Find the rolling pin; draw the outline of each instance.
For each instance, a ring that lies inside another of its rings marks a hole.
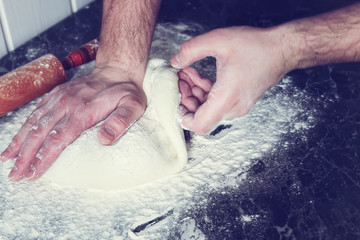
[[[56,86],[66,81],[66,76],[65,71],[89,62],[95,59],[97,50],[99,45],[97,39],[85,44],[75,51],[66,56],[61,62],[58,58],[51,54],[47,54],[32,61],[0,77],[0,116],[1,116],[50,91]]]

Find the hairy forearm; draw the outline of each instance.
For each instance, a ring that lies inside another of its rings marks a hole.
[[[103,0],[103,14],[100,38],[100,45],[96,61],[96,66],[104,66],[119,67],[127,71],[133,72],[136,74],[143,75],[148,57],[149,50],[156,19],[156,17],[161,0]]]
[[[283,52],[287,66],[291,70],[297,68],[304,68],[319,65],[342,62],[349,62],[360,61],[360,4],[355,4],[348,7],[324,14],[313,17],[296,20],[279,26],[275,30],[281,33],[281,41],[283,44]]]

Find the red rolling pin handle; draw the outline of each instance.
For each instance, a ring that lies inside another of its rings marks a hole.
[[[56,86],[66,81],[65,70],[76,67],[89,62],[95,59],[98,46],[98,40],[96,39],[82,46],[81,48],[70,54],[61,61],[52,54],[45,55],[35,60],[0,77],[0,116],[1,116],[50,91]]]
[[[47,54],[23,66],[0,77],[0,117],[8,112],[13,110],[34,99],[41,96],[52,89],[56,86],[64,82],[66,78],[64,68],[58,59],[53,54]]]
[[[63,59],[62,58],[61,62],[65,70],[67,70],[73,68],[92,61],[95,59],[97,50],[99,45],[99,43],[97,39],[94,40],[84,45],[77,50],[71,53]]]

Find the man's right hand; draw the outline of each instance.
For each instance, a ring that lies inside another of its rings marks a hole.
[[[230,27],[232,28],[217,29],[195,37],[189,40],[182,45],[178,54],[173,57],[171,62],[174,67],[183,69],[179,74],[180,79],[179,84],[180,91],[182,96],[181,100],[182,110],[182,125],[188,129],[200,134],[205,134],[215,127],[218,122],[224,119],[230,119],[242,116],[248,113],[253,106],[266,90],[278,82],[281,78],[289,69],[284,58],[283,49],[278,32],[275,32],[264,29],[245,27]],[[209,80],[201,77],[197,71],[189,66],[196,61],[197,61],[207,56],[212,56],[216,58],[217,75],[215,84]]]
[[[188,129],[201,134],[208,132],[222,119],[230,119],[242,116],[249,112],[252,107],[268,88],[277,83],[284,74],[296,68],[305,68],[318,65],[331,63],[360,61],[360,33],[359,29],[360,21],[360,2],[342,9],[312,17],[296,20],[277,26],[265,29],[249,27],[234,27],[222,29],[217,29],[195,37],[185,42],[178,53],[171,60],[173,66],[184,70],[179,74],[180,78],[179,86],[182,97],[181,102],[183,111],[182,124]],[[214,56],[217,61],[217,79],[214,84],[200,76],[195,69],[189,67],[192,63],[208,56]]]

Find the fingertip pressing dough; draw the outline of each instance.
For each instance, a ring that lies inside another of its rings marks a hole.
[[[105,190],[117,190],[136,186],[181,171],[187,162],[187,155],[184,137],[178,115],[178,109],[180,98],[177,71],[169,66],[165,60],[159,59],[151,59],[148,64],[143,84],[143,88],[147,97],[147,107],[144,114],[114,146],[104,146],[99,143],[97,136],[99,125],[84,132],[80,137],[67,147],[43,177],[58,185],[69,187],[98,189]]]

